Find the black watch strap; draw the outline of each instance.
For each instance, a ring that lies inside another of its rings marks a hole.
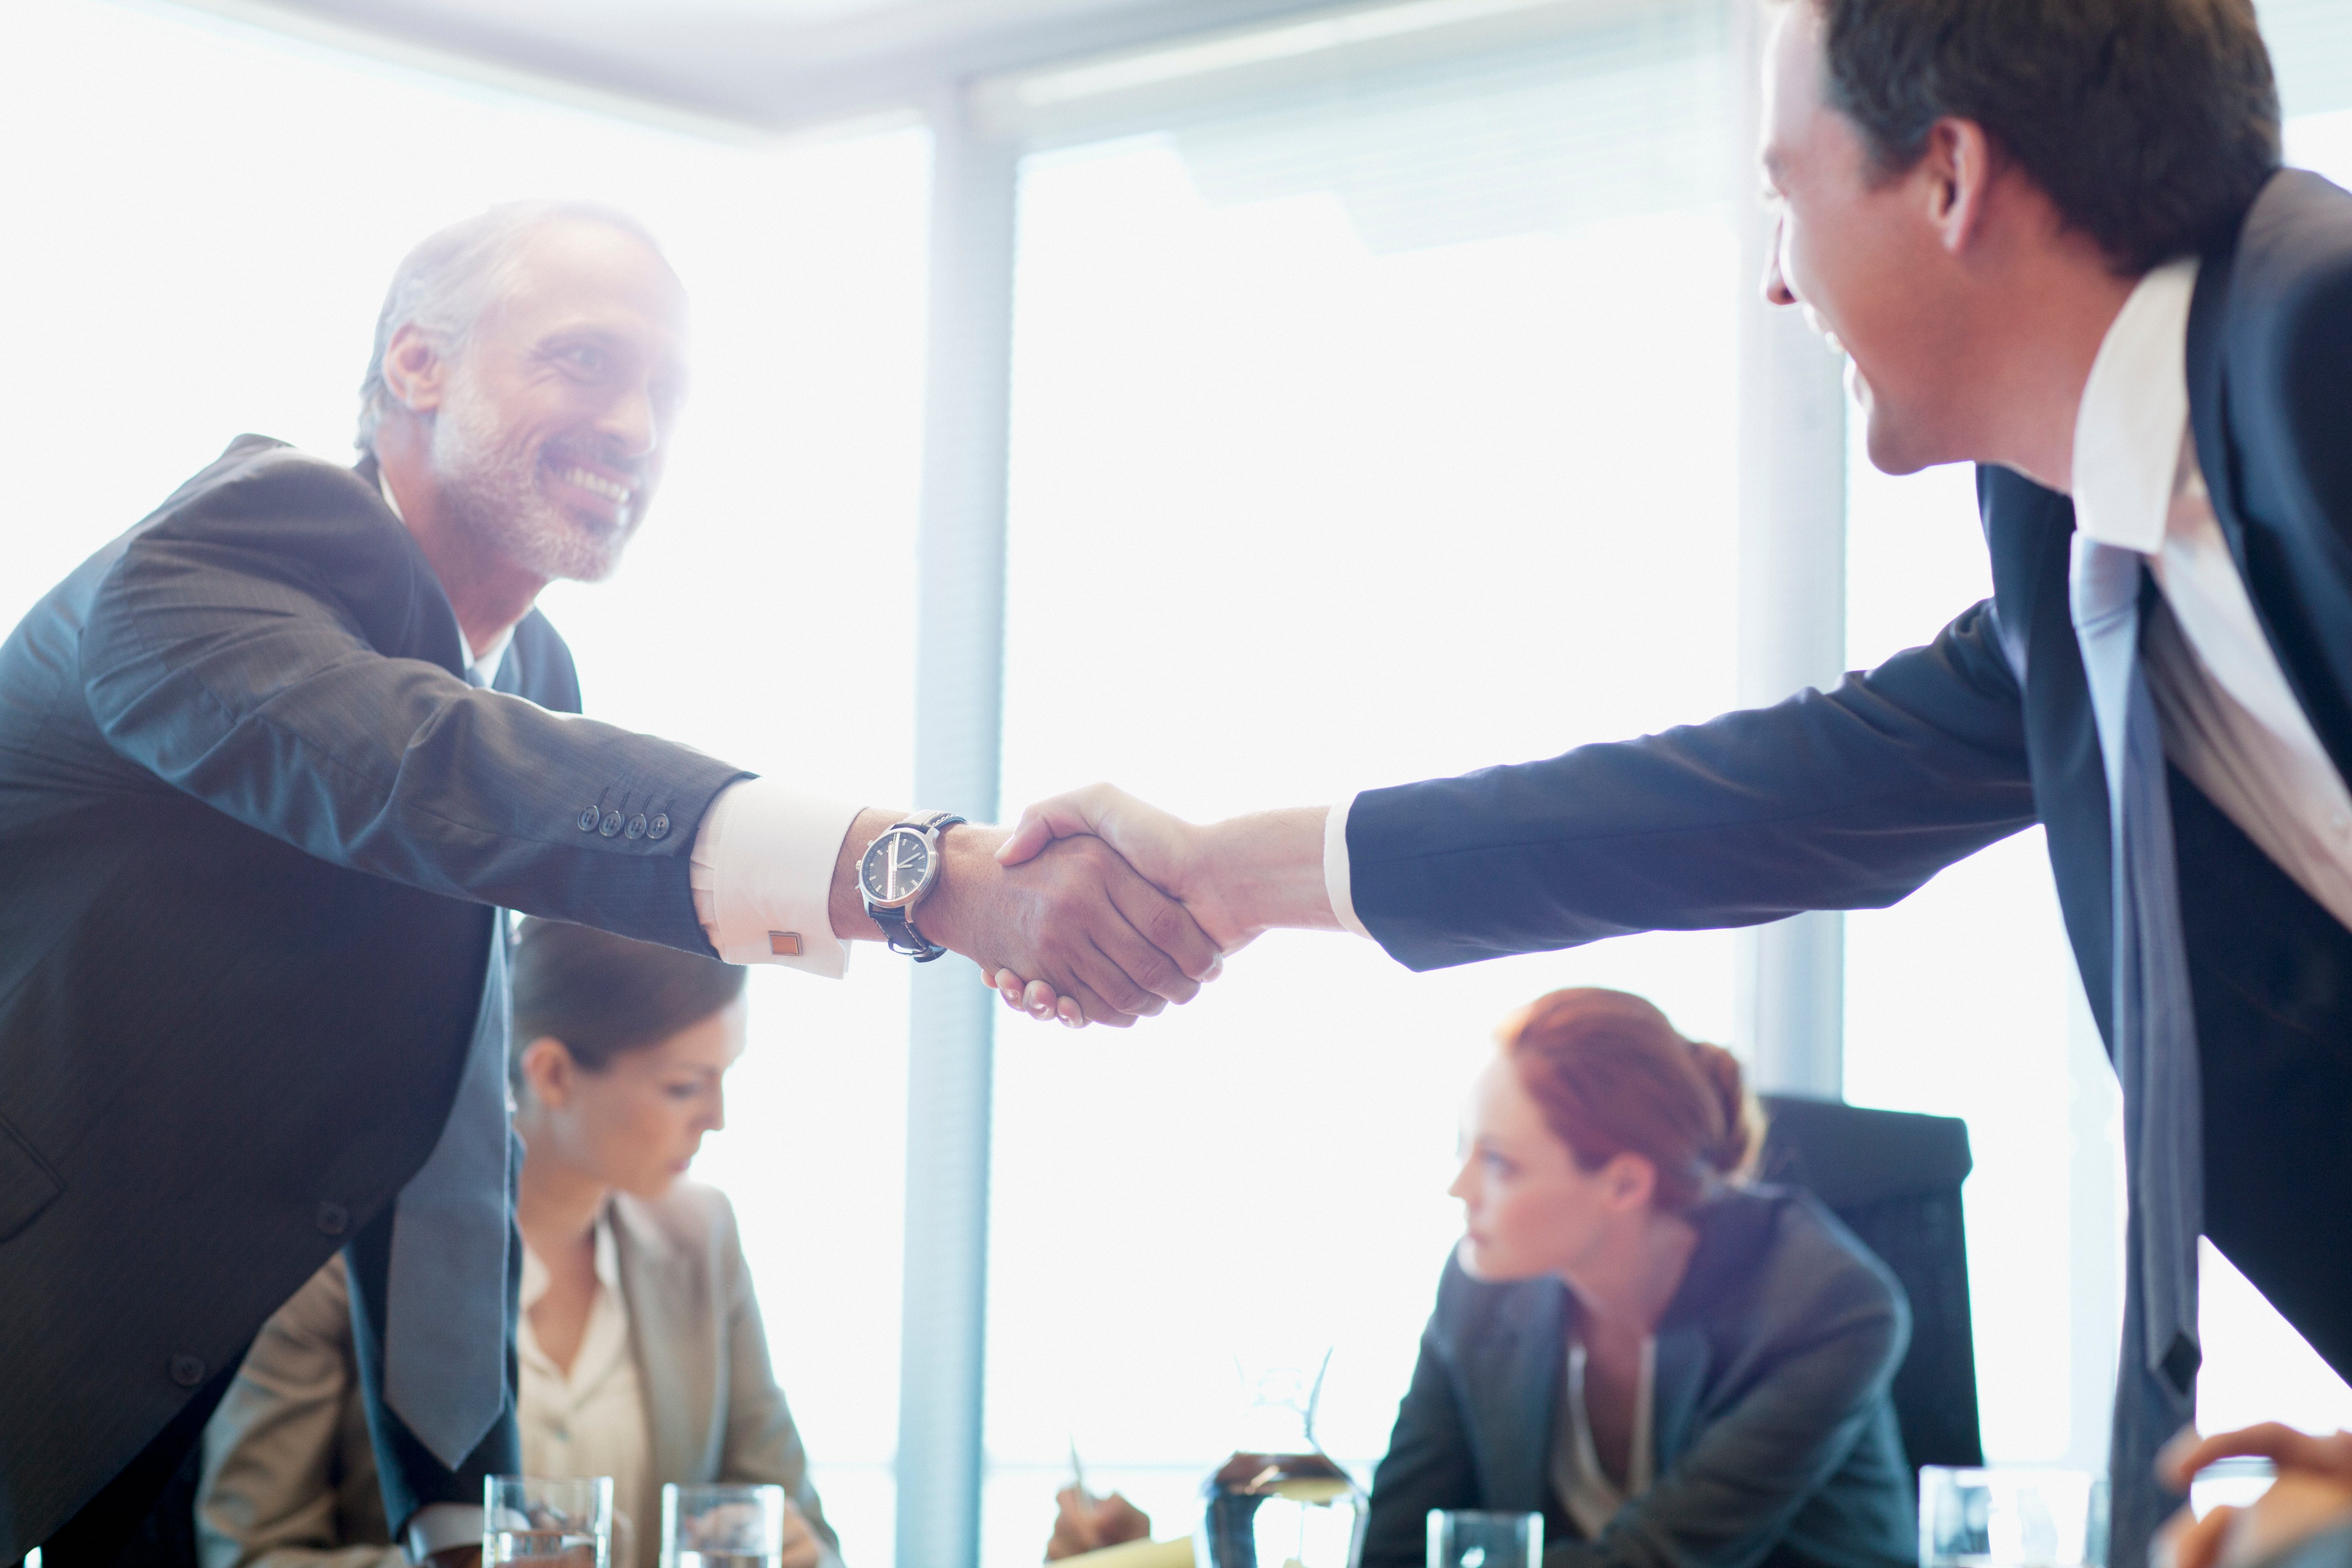
[[[884,933],[888,949],[919,963],[929,963],[943,955],[948,950],[926,938],[914,924],[911,906],[902,910],[874,909],[870,912]],[[949,827],[968,821],[963,816],[940,810],[893,825],[893,828],[905,827],[933,834],[936,853],[936,836]]]

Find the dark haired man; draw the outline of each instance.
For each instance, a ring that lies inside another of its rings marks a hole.
[[[1273,925],[1353,929],[1417,969],[1572,944],[1635,930],[1753,924],[1804,910],[1884,907],[1960,857],[2037,820],[2044,824],[2074,952],[2125,1086],[2134,1194],[2127,1319],[2115,1431],[2116,1563],[2138,1563],[2167,1502],[2150,1477],[2157,1446],[2189,1416],[2196,1364],[2195,1237],[2208,1233],[2341,1372],[2352,1365],[2352,196],[2309,174],[2280,171],[2277,99],[2249,0],[1787,0],[1769,45],[1765,174],[1780,235],[1764,286],[1845,346],[1874,463],[1891,472],[1975,459],[1996,590],[1927,647],[1773,708],[1535,763],[1360,794],[1341,807],[1271,813],[1194,829],[1103,786],[1034,808],[1003,853],[1015,858],[1061,834],[1097,831],[1186,903],[1226,949]],[[1048,989],[1002,977],[1008,1000],[1051,1006]]]
[[[1217,954],[1183,912],[1103,848],[1011,878],[990,854],[1002,830],[820,799],[676,743],[585,721],[570,652],[532,602],[551,579],[607,577],[658,488],[684,390],[685,290],[645,231],[612,211],[542,202],[499,208],[427,238],[394,277],[363,387],[360,463],[349,468],[249,436],[49,593],[0,647],[0,1563],[46,1542],[49,1568],[110,1564],[177,1471],[258,1327],[334,1252],[348,1258],[360,1361],[388,1520],[419,1554],[478,1548],[483,1475],[519,1468],[511,1392],[515,1279],[505,1104],[505,906],[698,952],[839,973],[847,940],[885,940],[909,956],[1033,957],[1083,987],[1091,1017],[1118,1024],[1190,995]],[[789,702],[788,671],[771,671],[756,700]]]

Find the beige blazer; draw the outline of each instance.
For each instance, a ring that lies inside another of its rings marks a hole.
[[[635,1353],[648,1407],[650,1476],[642,1496],[614,1500],[635,1525],[634,1559],[645,1568],[657,1560],[662,1482],[766,1481],[783,1486],[825,1545],[824,1568],[841,1568],[836,1540],[807,1477],[807,1459],[782,1393],[777,1388],[731,1206],[719,1191],[682,1182],[658,1203],[614,1196],[614,1228]],[[354,1366],[345,1267],[338,1256],[266,1323],[205,1433],[195,1523],[204,1568],[394,1568],[407,1560],[390,1542]]]

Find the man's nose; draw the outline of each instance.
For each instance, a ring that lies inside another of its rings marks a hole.
[[[724,1090],[718,1090],[713,1093],[709,1112],[704,1124],[709,1131],[722,1131],[726,1126]]]
[[[615,442],[624,456],[639,459],[653,453],[662,443],[664,433],[656,398],[649,384],[639,383],[619,397],[598,422],[600,429]]]

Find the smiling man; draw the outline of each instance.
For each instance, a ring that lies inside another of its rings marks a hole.
[[[1191,918],[1101,846],[1008,874],[994,828],[826,800],[674,743],[583,720],[570,653],[532,602],[551,579],[608,577],[658,489],[685,388],[686,295],[650,237],[623,215],[575,205],[505,206],[428,238],[399,268],[376,331],[353,468],[249,436],[57,587],[0,649],[0,1563],[46,1542],[50,1568],[113,1563],[173,1477],[260,1323],[338,1248],[353,1280],[354,1328],[389,1517],[421,1553],[478,1544],[482,1475],[517,1469],[510,1348],[517,1255],[509,1241],[504,907],[728,958],[839,974],[850,940],[1036,969],[1113,1025],[1190,997],[1217,956]]]
[[[2156,1449],[2194,1408],[2197,1236],[2209,1235],[2339,1370],[2352,1376],[2352,196],[2310,174],[2279,170],[2278,100],[2250,0],[1784,0],[1769,47],[1765,173],[1780,234],[1766,293],[1806,310],[1850,353],[1873,462],[1892,473],[1973,459],[1996,591],[1934,639],[1826,692],[1632,742],[1194,828],[1103,786],[1034,808],[1003,852],[1009,861],[1066,834],[1098,832],[1189,906],[1228,951],[1274,925],[1354,930],[1416,969],[1570,945],[1632,931],[1748,925],[1807,910],[1884,907],[1993,839],[2042,823],[2074,956],[2125,1089],[2133,1199],[2127,1313],[2113,1444],[2116,1564],[2137,1564],[2168,1500],[2151,1478]],[[1603,1541],[1566,1549],[1570,1564],[1649,1562],[1637,1542]],[[1055,988],[1000,975],[1008,1002],[1050,1011]]]

